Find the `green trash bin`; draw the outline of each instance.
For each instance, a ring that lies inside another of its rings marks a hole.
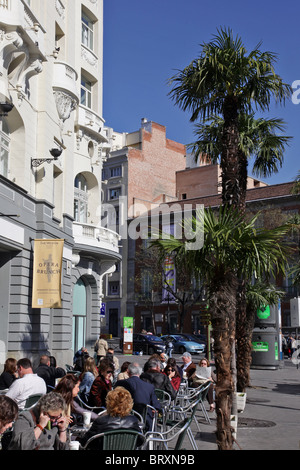
[[[267,305],[263,306],[262,306],[256,311],[255,322],[255,327],[261,328],[266,327],[273,327],[273,328],[277,325],[278,321],[277,319],[278,315],[278,307]]]
[[[252,341],[252,361],[251,368],[256,369],[279,369],[279,336],[277,330],[274,328],[256,328],[253,330]]]

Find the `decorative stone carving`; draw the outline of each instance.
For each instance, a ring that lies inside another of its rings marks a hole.
[[[14,52],[19,49],[23,46],[23,40],[19,33],[15,31],[10,32],[6,33],[6,31],[2,29],[0,32],[0,59],[3,67],[7,69],[11,61],[11,57]]]
[[[56,105],[60,120],[64,123],[70,116],[72,111],[76,110],[77,104],[78,104],[76,99],[72,96],[66,92],[62,91],[55,91],[54,93]]]
[[[82,59],[86,61],[87,63],[93,67],[96,67],[98,63],[98,59],[96,55],[87,49],[83,46],[81,48],[81,55]]]

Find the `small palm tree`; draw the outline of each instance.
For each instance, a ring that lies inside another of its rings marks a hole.
[[[216,214],[210,209],[205,210],[203,219],[204,241],[203,248],[196,250],[188,250],[189,242],[172,238],[156,240],[152,243],[160,248],[163,257],[169,253],[182,259],[194,275],[199,277],[206,284],[214,341],[214,354],[217,373],[216,398],[217,424],[217,442],[220,450],[232,449],[232,438],[230,424],[231,405],[234,388],[231,371],[231,352],[235,345],[235,320],[237,280],[240,275],[247,273],[247,278],[253,275],[259,277],[268,277],[280,270],[284,271],[286,258],[280,238],[286,233],[286,228],[278,228],[272,231],[256,230],[254,226],[256,218],[247,223],[236,211],[223,205]],[[195,226],[195,222],[192,218],[189,222],[191,226]]]

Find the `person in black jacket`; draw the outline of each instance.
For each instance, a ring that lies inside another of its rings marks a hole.
[[[155,389],[159,389],[165,391],[170,395],[173,401],[176,397],[176,392],[171,384],[170,380],[165,374],[161,372],[160,361],[154,359],[150,359],[148,363],[148,367],[147,371],[141,374],[140,379],[146,382],[153,384]]]
[[[55,382],[57,378],[61,378],[65,376],[66,374],[65,370],[62,368],[58,367],[54,367],[50,365],[51,363],[50,356],[46,355],[42,355],[40,358],[40,362],[39,365],[35,371],[35,372],[39,377],[43,378],[46,384],[47,388],[47,392],[48,392],[52,391],[55,387]]]
[[[133,406],[133,400],[129,391],[122,387],[117,387],[108,393],[106,399],[106,413],[99,416],[93,423],[90,429],[85,433],[83,437],[79,439],[82,446],[84,446],[90,438],[96,435],[107,431],[118,430],[133,430],[141,433],[137,417],[130,414]],[[102,449],[101,441],[94,439],[89,446],[89,449]],[[142,444],[144,440],[138,440],[137,444],[138,446]]]
[[[17,360],[13,358],[8,358],[5,362],[4,369],[1,375],[0,376],[0,390],[3,390],[8,389],[17,377]]]

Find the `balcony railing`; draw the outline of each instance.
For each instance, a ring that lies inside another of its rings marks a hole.
[[[95,248],[105,249],[119,253],[119,244],[120,236],[115,232],[106,228],[95,226],[90,224],[86,224],[77,222],[73,222],[73,235],[75,240],[75,244],[91,246]]]
[[[93,110],[83,105],[79,105],[78,110],[78,126],[84,128],[90,132],[100,137],[103,142],[107,142],[106,130],[104,126],[104,119]]]

